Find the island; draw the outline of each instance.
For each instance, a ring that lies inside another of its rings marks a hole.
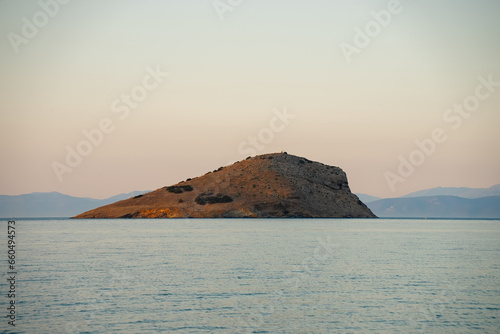
[[[140,195],[88,211],[73,217],[77,219],[100,218],[376,218],[369,208],[354,194],[350,191],[346,174],[341,168],[324,164],[283,152],[255,156],[209,172],[202,176],[193,178]]]

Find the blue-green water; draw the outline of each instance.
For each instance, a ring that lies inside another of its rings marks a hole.
[[[0,329],[20,333],[150,333],[175,331],[183,333],[500,333],[500,220],[354,220],[307,219],[247,220],[230,219],[192,220],[20,220],[16,221],[16,328],[7,325],[8,287],[6,283],[7,261],[7,220],[2,226],[2,279],[0,284],[2,317]]]

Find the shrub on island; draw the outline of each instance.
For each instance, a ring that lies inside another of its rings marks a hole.
[[[213,195],[212,193],[206,194],[207,193],[202,193],[196,197],[195,202],[200,205],[211,204],[224,203],[228,203],[233,202],[233,200],[230,196],[226,195],[218,194],[214,196]]]
[[[169,192],[179,194],[184,192],[182,191],[192,191],[193,189],[193,187],[189,185],[186,185],[182,186],[172,186],[166,187],[166,190]]]

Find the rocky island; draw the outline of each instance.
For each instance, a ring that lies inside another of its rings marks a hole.
[[[78,219],[93,218],[377,218],[367,206],[358,199],[350,190],[345,172],[338,167],[330,166],[286,153],[275,153],[251,157],[226,167],[221,167],[202,176],[184,181],[171,186],[167,186],[145,194],[94,209],[73,217]]]

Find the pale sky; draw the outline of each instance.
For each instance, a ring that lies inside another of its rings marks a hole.
[[[413,191],[440,186],[488,187],[500,182],[500,0],[413,0],[390,1],[262,0],[162,0],[70,0],[48,0],[34,1],[0,0],[0,114],[0,194],[13,195],[34,192],[58,191],[69,195],[102,198],[135,190],[151,190],[193,177],[256,153],[286,152],[345,169],[352,191],[383,197],[396,197]],[[100,124],[107,133],[95,130],[92,144],[81,131],[99,129]],[[67,163],[68,147],[82,156]],[[442,129],[437,143],[429,145],[434,130]],[[468,109],[460,113],[447,109],[466,104]],[[399,168],[401,156],[412,166]],[[428,144],[419,150],[416,139]]]

